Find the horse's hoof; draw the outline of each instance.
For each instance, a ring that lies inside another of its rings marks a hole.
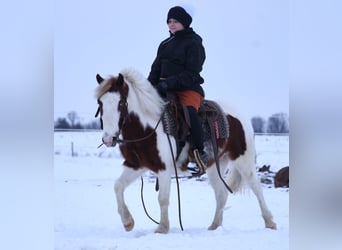
[[[274,224],[274,225],[266,227],[267,228],[274,230],[277,230],[277,224]]]
[[[208,230],[216,230],[218,227],[218,225],[216,225],[212,224],[212,225],[208,227]]]
[[[166,234],[168,233],[169,229],[168,227],[160,226],[155,230],[155,233]]]
[[[274,230],[277,230],[277,226],[276,223],[272,223],[271,225],[266,225],[266,229],[267,228]]]
[[[134,221],[135,220],[131,219],[131,222],[125,225],[124,226],[124,227],[127,232],[131,231],[134,227]]]

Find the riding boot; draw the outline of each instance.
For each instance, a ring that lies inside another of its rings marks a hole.
[[[199,119],[197,110],[193,107],[191,106],[187,106],[188,111],[189,115],[191,128],[190,129],[191,136],[192,142],[195,148],[193,151],[196,162],[199,168],[199,174],[204,174],[208,164],[209,158],[208,154],[204,151],[204,147],[203,143],[204,141],[203,136],[203,132],[200,120]]]

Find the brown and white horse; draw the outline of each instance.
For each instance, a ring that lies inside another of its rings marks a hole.
[[[159,190],[158,199],[160,207],[160,222],[155,233],[167,233],[169,229],[168,211],[171,181],[171,177],[174,173],[173,157],[169,147],[168,137],[162,126],[158,126],[165,104],[149,81],[134,69],[123,69],[117,77],[112,76],[106,79],[98,75],[96,76],[99,85],[96,89],[96,95],[99,105],[97,114],[100,113],[103,134],[102,141],[108,147],[113,146],[118,142],[124,142],[119,145],[124,161],[124,169],[114,186],[119,214],[126,231],[132,230],[134,226],[134,220],[124,200],[124,191],[132,182],[149,170],[153,171],[157,175],[159,182]],[[229,123],[229,137],[217,140],[220,169],[222,174],[227,172],[229,162],[229,171],[225,178],[226,183],[235,192],[241,188],[243,180],[250,185],[258,200],[266,228],[276,229],[276,224],[273,220],[272,215],[265,202],[260,183],[257,177],[254,163],[255,157],[254,141],[250,126],[245,126],[235,117],[227,115]],[[219,177],[214,159],[212,159],[206,171],[211,185],[214,189],[216,201],[216,209],[213,220],[208,229],[213,231],[222,224],[224,208],[229,192]],[[189,144],[186,144],[177,160],[177,167],[181,166],[188,161]],[[171,136],[171,145],[176,153],[176,140]]]

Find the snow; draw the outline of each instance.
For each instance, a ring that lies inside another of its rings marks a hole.
[[[126,232],[123,227],[117,211],[113,187],[115,179],[120,175],[122,168],[121,164],[122,160],[117,148],[96,148],[100,144],[101,132],[54,132],[54,147],[55,195],[54,199],[55,215],[54,231],[55,237],[55,249],[67,250],[76,249],[88,250],[99,249],[117,250],[130,249],[209,249],[214,247],[218,249],[289,249],[289,193],[287,188],[275,188],[271,185],[262,184],[265,199],[271,211],[278,226],[277,230],[265,229],[256,197],[249,189],[240,194],[229,195],[224,214],[223,225],[214,231],[207,230],[214,215],[215,203],[212,189],[208,183],[205,175],[200,178],[183,178],[179,179],[180,193],[181,219],[184,231],[180,229],[179,219],[176,180],[172,180],[169,212],[170,222],[170,232],[165,235],[153,233],[157,225],[145,215],[140,196],[141,184],[140,178],[129,186],[125,193],[126,201],[135,221],[135,228],[130,232]],[[281,168],[289,164],[288,136],[256,136],[257,166],[271,165],[271,170],[275,172]],[[143,177],[143,197],[147,210],[151,217],[158,221],[159,215],[159,208],[153,175],[149,173]]]

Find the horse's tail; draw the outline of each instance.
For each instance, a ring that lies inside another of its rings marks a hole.
[[[247,149],[244,155],[239,156],[238,158],[230,162],[229,167],[229,171],[226,180],[227,185],[232,189],[233,193],[239,192],[245,190],[247,183],[251,183],[251,179],[258,178],[256,173],[255,160],[254,145],[247,141]]]
[[[246,182],[243,180],[246,178],[250,179],[256,177],[255,161],[255,153],[254,136],[253,129],[251,125],[247,120],[241,119],[228,115],[227,117],[230,123],[229,132],[230,136],[233,138],[229,138],[235,142],[229,147],[231,162],[229,169],[228,175],[226,180],[227,184],[232,190],[234,192],[242,191],[244,189]],[[250,183],[248,179],[247,183]]]

